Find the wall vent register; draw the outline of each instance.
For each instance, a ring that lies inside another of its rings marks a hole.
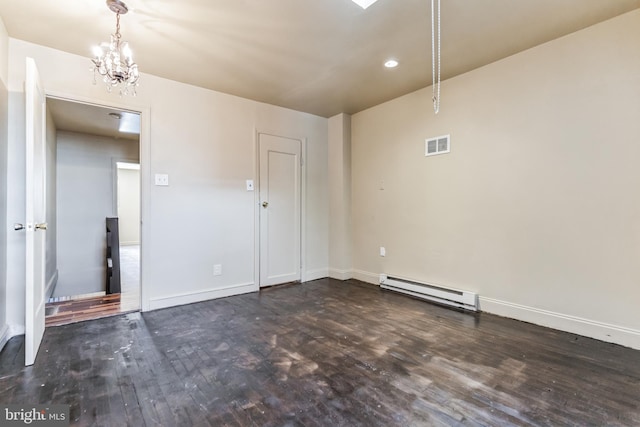
[[[445,135],[425,140],[425,156],[429,156],[448,153],[450,152],[450,135]]]

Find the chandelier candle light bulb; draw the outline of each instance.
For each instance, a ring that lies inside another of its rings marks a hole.
[[[96,73],[102,77],[108,91],[111,92],[112,88],[120,86],[120,96],[131,94],[135,97],[139,79],[139,73],[137,64],[133,61],[132,52],[127,42],[121,42],[120,25],[120,15],[129,12],[127,7],[121,0],[107,0],[107,5],[112,12],[116,13],[116,32],[110,36],[110,43],[103,43],[99,46],[95,46],[93,49],[94,60],[92,58],[94,75],[94,84],[96,84]]]

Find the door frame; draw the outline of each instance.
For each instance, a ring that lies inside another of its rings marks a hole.
[[[256,291],[261,290],[260,275],[260,258],[261,254],[260,245],[260,207],[260,135],[262,134],[296,140],[300,141],[302,162],[300,169],[300,267],[300,280],[303,284],[306,280],[306,199],[307,179],[306,175],[307,165],[307,138],[278,132],[259,129],[255,129],[254,134],[254,166],[255,168],[254,202],[254,282]]]
[[[140,114],[139,160],[140,168],[140,223],[140,311],[150,311],[150,292],[146,285],[145,274],[149,260],[150,236],[146,229],[150,210],[150,204],[149,200],[151,184],[150,161],[150,110],[149,106],[133,105],[126,105],[106,100],[89,98],[71,94],[51,91],[45,89],[45,97],[55,99],[93,106],[129,111]]]

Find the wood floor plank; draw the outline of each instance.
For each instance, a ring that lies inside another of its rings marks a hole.
[[[47,329],[35,366],[24,368],[24,339],[14,337],[0,354],[0,401],[4,403],[70,403],[72,425],[137,426],[369,426],[498,425],[640,425],[640,351],[490,315],[458,312],[356,282],[325,279],[304,284],[278,287],[266,291],[145,313],[133,313]],[[112,304],[104,300],[98,303],[86,301],[80,311],[90,315]]]
[[[46,303],[46,309],[52,313],[46,316],[45,321],[46,327],[65,325],[71,323],[107,317],[138,310],[139,306],[136,298],[126,294],[111,294],[109,295],[90,296],[77,299],[71,299]]]

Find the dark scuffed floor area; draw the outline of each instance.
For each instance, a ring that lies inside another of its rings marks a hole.
[[[325,426],[552,425],[640,425],[640,352],[623,347],[486,314],[472,315],[443,308],[357,282],[325,279],[303,284],[278,287],[256,293],[141,314],[129,314],[47,329],[35,366],[23,368],[23,338],[13,338],[0,355],[0,403],[70,403],[72,425],[131,426]]]

